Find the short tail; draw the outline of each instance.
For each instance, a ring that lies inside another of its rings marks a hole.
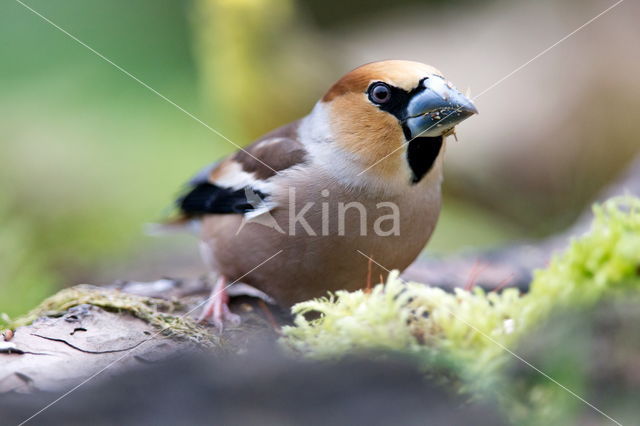
[[[163,236],[181,233],[185,233],[192,234],[197,236],[200,235],[201,229],[201,221],[196,218],[181,218],[163,223],[148,223],[143,226],[143,230],[145,235],[157,237],[158,236]]]

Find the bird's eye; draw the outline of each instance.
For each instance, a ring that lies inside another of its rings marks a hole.
[[[391,97],[391,89],[387,84],[378,82],[370,86],[369,91],[369,96],[370,100],[377,104],[381,104],[385,103],[389,101]]]

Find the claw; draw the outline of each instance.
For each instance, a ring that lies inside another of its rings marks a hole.
[[[227,304],[223,304],[222,309],[223,309],[222,320],[228,322],[233,325],[236,326],[240,325],[242,321],[240,316],[231,312]]]

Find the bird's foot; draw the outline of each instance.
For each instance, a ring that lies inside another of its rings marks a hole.
[[[227,281],[225,277],[221,276],[217,281],[202,312],[198,318],[198,322],[212,323],[221,332],[224,330],[225,323],[229,323],[236,326],[241,323],[241,317],[231,312],[228,305],[229,300],[229,296],[227,292]]]

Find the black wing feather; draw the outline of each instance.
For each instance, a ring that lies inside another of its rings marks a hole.
[[[206,214],[242,214],[253,210],[257,207],[251,203],[247,196],[246,188],[236,189],[237,190],[218,186],[209,182],[202,182],[193,187],[187,194],[177,200],[178,207],[182,212],[188,216],[196,216]],[[248,189],[252,194],[256,194],[261,200],[267,196],[259,191]]]
[[[243,214],[265,206],[263,202],[269,195],[252,188],[250,184],[243,188],[230,188],[217,185],[213,176],[216,169],[225,167],[225,163],[233,162],[239,164],[244,172],[251,174],[256,180],[264,182],[279,172],[306,161],[307,152],[302,143],[297,140],[297,133],[298,121],[277,129],[263,137],[244,149],[238,151],[226,160],[214,163],[204,168],[188,182],[188,187],[181,197],[176,200],[175,205],[180,211],[177,221],[182,221],[195,217],[210,214]],[[268,140],[276,141],[276,144],[261,144]]]

